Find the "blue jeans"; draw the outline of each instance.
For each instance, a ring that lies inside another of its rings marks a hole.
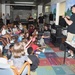
[[[6,69],[0,68],[0,75],[14,75],[14,72],[11,70],[13,69],[7,68]]]
[[[45,43],[48,44],[50,43],[50,38],[44,38]]]

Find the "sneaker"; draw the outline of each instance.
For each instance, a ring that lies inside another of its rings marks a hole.
[[[75,59],[75,56],[70,56],[67,58],[71,58]]]
[[[73,59],[75,59],[75,56],[72,56]]]
[[[43,49],[42,52],[45,52],[45,49]]]
[[[69,53],[68,52],[67,57],[70,57],[72,55]]]
[[[70,57],[66,57],[68,58],[72,58],[74,56],[68,56]]]
[[[40,54],[42,52],[36,52],[36,54]]]

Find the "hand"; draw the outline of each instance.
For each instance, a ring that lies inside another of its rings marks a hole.
[[[40,37],[43,38],[44,38],[44,36]]]
[[[66,18],[70,19],[69,15],[68,17],[67,15]]]
[[[62,16],[62,18],[65,18],[65,16]]]

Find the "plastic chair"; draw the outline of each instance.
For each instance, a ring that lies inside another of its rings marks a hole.
[[[0,75],[14,75],[13,71],[11,70],[13,69],[8,68],[4,69],[0,68]]]
[[[16,68],[13,66],[11,66],[11,69],[13,69],[14,75],[21,75],[23,72],[26,66],[28,66],[28,75],[30,75],[30,66],[29,62],[25,62],[20,70],[18,72],[17,68]]]

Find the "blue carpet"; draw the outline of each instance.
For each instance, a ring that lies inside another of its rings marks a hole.
[[[41,52],[38,56],[40,58],[46,58],[45,54]]]

